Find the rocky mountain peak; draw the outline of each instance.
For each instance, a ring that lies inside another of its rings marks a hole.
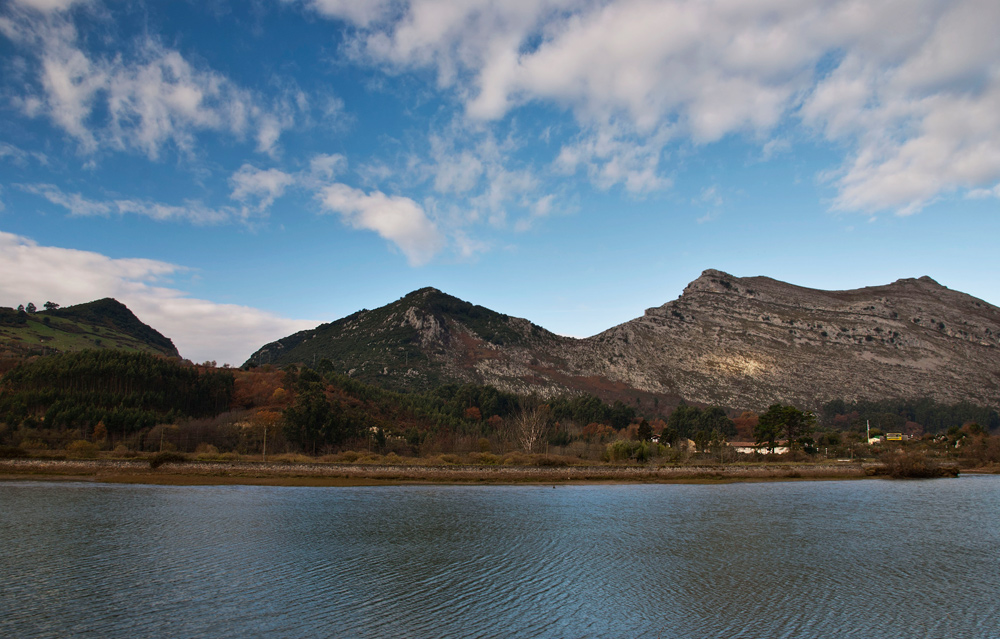
[[[699,277],[688,284],[683,293],[688,294],[698,292],[713,292],[718,293],[737,292],[739,288],[738,283],[740,278],[715,269],[706,269]]]

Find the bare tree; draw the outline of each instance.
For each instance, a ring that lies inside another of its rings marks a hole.
[[[543,440],[547,429],[547,406],[537,406],[524,408],[512,418],[512,431],[523,452],[531,453],[539,442]]]

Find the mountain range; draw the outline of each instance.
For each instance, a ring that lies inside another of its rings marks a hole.
[[[365,310],[263,346],[250,357],[246,365],[320,364],[367,382],[399,390],[426,390],[445,383],[486,383],[504,390],[548,396],[586,391],[607,400],[674,405],[680,401],[759,410],[776,401],[814,408],[832,399],[859,400],[927,397],[950,403],[966,401],[986,406],[1000,406],[1000,309],[974,297],[944,287],[927,276],[847,291],[826,291],[800,287],[765,277],[739,277],[708,269],[686,287],[678,299],[647,310],[644,315],[584,339],[559,336],[528,321],[466,302],[431,288],[420,289],[376,310]]]

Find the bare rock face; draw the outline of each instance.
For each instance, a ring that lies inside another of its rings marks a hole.
[[[1000,309],[967,295],[947,289],[928,277],[900,280],[888,285],[848,291],[823,291],[794,286],[763,277],[738,278],[711,269],[687,286],[680,299],[646,311],[645,315],[589,339],[611,349],[600,374],[650,392],[674,392],[693,401],[759,409],[775,400],[813,406],[837,397],[847,400],[929,396],[944,402],[970,401],[985,405],[998,405],[1000,392]]]
[[[739,278],[710,269],[688,285],[678,299],[648,310],[642,316],[584,340],[560,337],[526,321],[472,305],[432,289],[421,289],[381,309],[366,311],[263,347],[250,362],[279,364],[328,358],[334,367],[369,381],[400,389],[425,389],[444,382],[488,383],[505,390],[551,395],[566,392],[589,392],[608,399],[651,396],[669,403],[680,400],[759,410],[776,401],[814,408],[832,399],[932,398],[944,402],[968,401],[987,406],[1000,406],[1000,309],[965,294],[949,290],[927,277],[849,291],[822,291],[795,286],[764,277]]]

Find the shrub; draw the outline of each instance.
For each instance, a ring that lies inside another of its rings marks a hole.
[[[194,452],[200,455],[204,455],[213,456],[218,455],[219,452],[217,447],[209,443],[203,442],[199,443]]]
[[[651,458],[652,454],[650,446],[647,442],[643,442],[631,440],[617,440],[608,444],[605,450],[604,456],[605,460],[610,462],[632,460],[640,462],[646,462]]]
[[[175,463],[178,464],[183,463],[187,461],[187,457],[181,453],[170,451],[165,451],[154,455],[149,459],[150,469],[156,469],[165,464]]]
[[[876,468],[876,474],[888,476],[894,478],[928,478],[957,476],[958,472],[956,468],[942,466],[927,458],[925,454],[919,451],[909,451],[896,450],[883,453],[880,457],[881,464]]]
[[[505,465],[522,466],[531,465],[531,458],[519,452],[514,452],[506,454],[502,459],[502,463]]]
[[[535,458],[535,465],[541,467],[563,467],[569,465],[568,461],[562,457],[554,455],[537,455]]]
[[[22,448],[13,446],[0,446],[0,459],[4,459],[25,458],[29,457],[28,452]]]
[[[469,457],[473,464],[489,465],[497,465],[501,463],[502,459],[500,456],[487,452],[481,453],[471,453]]]
[[[67,456],[73,458],[96,458],[98,455],[98,446],[94,443],[83,440],[75,440],[66,447]]]

